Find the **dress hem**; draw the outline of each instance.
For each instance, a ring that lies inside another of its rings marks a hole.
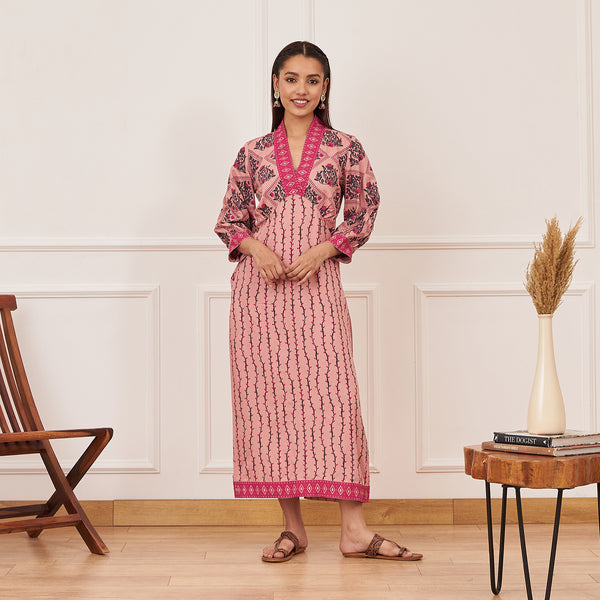
[[[262,482],[248,482],[234,481],[234,497],[239,498],[290,498],[301,497],[359,501],[364,503],[368,502],[370,487],[366,485],[344,482],[321,480],[301,480],[296,481]]]

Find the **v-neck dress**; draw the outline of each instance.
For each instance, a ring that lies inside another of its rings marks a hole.
[[[305,497],[367,501],[369,496],[369,467],[368,450],[362,418],[353,355],[351,322],[340,278],[340,262],[350,262],[354,251],[369,239],[379,204],[377,184],[363,147],[355,137],[326,128],[316,116],[308,132],[299,166],[294,170],[284,124],[272,133],[244,144],[231,170],[227,190],[215,230],[228,248],[230,261],[239,261],[231,278],[230,349],[233,413],[233,436],[234,496],[252,498]],[[238,245],[250,235],[276,252],[287,266],[308,249],[329,239],[341,253],[328,261],[304,284],[279,280],[274,287],[265,285],[251,257],[239,253]],[[335,224],[344,201],[343,223]]]

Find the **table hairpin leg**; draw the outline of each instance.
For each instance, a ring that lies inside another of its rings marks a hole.
[[[499,595],[502,585],[504,553],[505,530],[506,520],[507,486],[503,485],[501,524],[499,548],[498,569],[498,576],[497,581],[495,574],[494,543],[492,527],[491,501],[490,490],[490,484],[486,480],[486,504],[487,514],[488,536],[490,574],[491,591],[495,595]]]
[[[518,522],[524,575],[528,600],[533,600],[526,547],[524,529],[520,487],[503,485],[501,526],[498,565],[498,580],[495,579],[494,557],[492,523],[491,507],[490,484],[486,480],[486,505],[487,511],[491,590],[494,595],[498,595],[501,589],[502,581],[506,516],[506,505],[507,487],[515,488]],[[556,554],[562,502],[563,490],[558,488],[553,535],[546,588],[545,600],[549,600],[550,598]],[[598,488],[598,507],[600,520],[600,482]]]
[[[598,515],[599,531],[600,529],[600,482],[598,483],[597,484],[597,495],[598,511]]]
[[[549,600],[551,591],[555,561],[559,528],[561,511],[563,490],[558,488],[557,496],[554,527],[546,588],[545,600]],[[522,510],[521,503],[520,488],[515,487],[520,538],[524,573],[528,600],[533,600],[526,550]]]

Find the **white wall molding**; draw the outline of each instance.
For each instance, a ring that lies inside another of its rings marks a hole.
[[[415,355],[415,371],[416,387],[415,391],[416,437],[416,472],[421,473],[439,473],[464,472],[463,456],[431,457],[429,451],[431,437],[428,425],[429,414],[432,408],[428,387],[428,380],[432,375],[429,369],[429,347],[430,327],[427,303],[430,298],[467,298],[528,297],[522,283],[484,283],[454,284],[446,283],[414,285]],[[586,322],[582,351],[587,360],[581,366],[582,387],[584,394],[583,402],[586,410],[586,421],[590,430],[597,428],[597,410],[595,400],[595,286],[594,282],[574,282],[564,296],[577,296],[582,298],[584,318]]]
[[[255,0],[255,16],[254,29],[255,35],[254,58],[254,65],[253,70],[255,74],[254,81],[255,88],[254,93],[254,101],[256,105],[257,132],[268,132],[271,119],[270,102],[270,72],[268,39],[269,23],[269,19],[268,0]]]
[[[215,301],[230,301],[230,291],[229,286],[205,284],[197,286],[196,335],[196,346],[198,371],[197,375],[198,411],[198,453],[200,462],[199,473],[204,474],[230,474],[234,471],[231,459],[225,459],[214,456],[212,428],[213,419],[212,400],[212,356],[210,340],[211,338],[212,308],[211,304]]]
[[[226,300],[229,304],[230,294],[229,287],[220,285],[200,285],[197,289],[197,346],[199,371],[197,376],[199,399],[199,422],[198,426],[199,438],[200,474],[230,474],[234,471],[231,459],[215,456],[213,449],[213,421],[211,392],[212,384],[212,361],[213,353],[210,347],[211,333],[211,303]],[[362,398],[365,426],[369,434],[370,466],[370,473],[380,473],[380,466],[383,409],[381,387],[381,363],[380,359],[381,337],[380,329],[381,317],[380,311],[379,284],[348,284],[343,287],[348,300],[358,299],[364,302],[367,319],[366,345],[367,349],[367,372],[362,386],[366,391],[366,398]]]
[[[216,237],[183,237],[161,238],[142,237],[136,238],[102,237],[85,238],[81,237],[47,238],[8,238],[0,239],[0,252],[65,252],[69,253],[94,252],[207,252],[224,250],[224,245]],[[492,236],[473,235],[469,236],[373,236],[361,250],[394,251],[448,250],[463,249],[477,250],[484,249],[531,249],[534,242],[540,241],[542,234],[533,234],[525,236],[496,235]],[[577,241],[577,248],[595,248],[595,242],[588,240]]]
[[[587,211],[585,224],[587,228],[588,237],[583,240],[595,248],[596,240],[595,200],[596,196],[594,166],[595,162],[594,147],[594,115],[593,108],[594,104],[593,93],[594,86],[592,56],[592,29],[591,0],[579,0],[577,7],[577,35],[578,39],[577,54],[578,67],[577,72],[579,99],[579,133],[580,155],[586,159],[580,163],[580,186]]]
[[[0,240],[0,252],[121,252],[136,252],[177,251],[181,252],[222,250],[225,246],[215,237],[175,237],[171,238],[133,237],[65,237],[13,238]]]
[[[1,293],[13,294],[16,298],[39,299],[61,298],[68,299],[97,298],[114,298],[118,299],[137,298],[145,298],[150,299],[158,310],[158,298],[160,294],[160,286],[156,284],[140,284],[128,283],[126,284],[57,284],[53,285],[45,284],[17,284],[13,285],[7,284],[0,285],[0,290],[6,290]]]
[[[315,43],[315,0],[299,0],[299,9],[304,21],[303,25],[304,31],[303,40],[309,41]]]
[[[117,299],[141,299],[146,300],[145,316],[148,341],[146,361],[148,377],[148,392],[145,402],[145,408],[149,418],[145,433],[146,457],[140,459],[114,458],[105,458],[102,454],[89,472],[98,473],[124,474],[129,473],[151,474],[160,472],[160,288],[157,284],[67,285],[26,285],[1,285],[0,292],[15,295],[18,303],[20,299],[46,300],[51,299],[76,299],[80,300],[104,298]],[[25,455],[16,457],[5,457],[0,463],[0,473],[15,474],[45,474],[46,470],[40,467],[40,462],[38,456]],[[60,460],[63,468],[68,469],[73,465],[77,457],[70,460]],[[117,428],[114,435],[120,434]]]
[[[366,389],[367,398],[361,398],[361,404],[367,405],[362,409],[367,418],[365,425],[368,439],[370,460],[370,473],[381,473],[380,461],[383,435],[382,430],[382,421],[384,412],[381,373],[381,325],[382,321],[380,301],[380,284],[358,283],[357,284],[343,284],[344,291],[348,299],[359,299],[364,302],[367,316],[367,330],[366,334],[367,354],[367,372],[362,374],[362,387]]]
[[[541,241],[541,232],[536,234],[522,235],[485,235],[449,236],[373,236],[362,249],[367,250],[406,251],[437,250],[441,251],[448,250],[491,250],[496,249],[503,250],[525,249],[530,250],[534,243]],[[577,248],[593,248],[596,244],[592,241],[577,240]]]

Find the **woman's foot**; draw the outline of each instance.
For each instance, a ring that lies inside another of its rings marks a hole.
[[[280,498],[279,503],[283,512],[285,526],[285,530],[275,542],[263,549],[262,559],[266,562],[282,562],[291,558],[295,554],[304,551],[308,543],[307,536],[302,518],[300,502],[299,498]]]
[[[354,531],[342,531],[342,536],[339,547],[340,550],[344,556],[369,557],[376,557],[376,556],[409,561],[422,559],[422,554],[414,553],[409,550],[390,540],[385,539],[369,530],[369,528]]]
[[[305,530],[293,532],[288,530],[283,532],[275,542],[263,549],[262,560],[266,562],[284,562],[291,559],[294,555],[304,552],[308,544],[307,536]]]
[[[394,542],[387,540],[373,533],[366,524],[363,511],[363,506],[359,501],[341,500],[339,502],[342,525],[341,531],[340,550],[345,556],[350,556],[374,558],[386,558],[392,560],[419,560],[423,555],[413,553]]]

